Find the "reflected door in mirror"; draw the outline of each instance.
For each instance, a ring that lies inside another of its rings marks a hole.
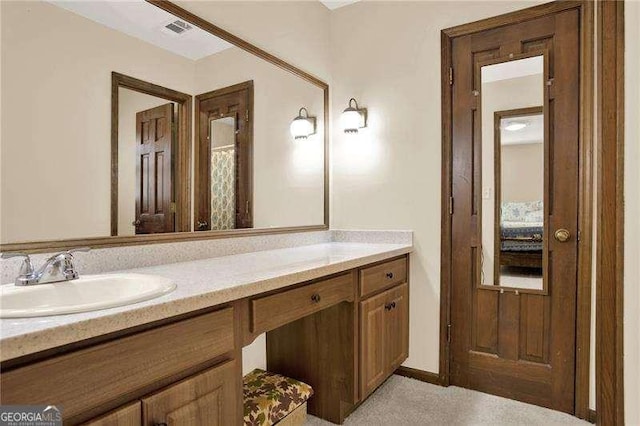
[[[198,122],[198,152],[196,168],[195,200],[196,208],[195,231],[239,229],[253,227],[252,198],[253,104],[253,82],[249,81],[196,96],[196,111]]]
[[[172,155],[174,142],[174,112],[172,103],[168,103],[136,114],[136,196],[135,200],[136,212],[134,224],[136,234],[144,234],[170,232],[174,232],[173,185],[173,164]]]

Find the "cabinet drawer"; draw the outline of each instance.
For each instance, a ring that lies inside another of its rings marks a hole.
[[[251,304],[252,318],[251,324],[252,332],[259,333],[272,330],[280,326],[344,301],[353,301],[354,285],[351,272],[342,275],[272,295],[252,300]]]
[[[67,423],[76,423],[87,412],[119,398],[128,393],[142,392],[160,380],[175,375],[234,349],[233,308],[225,309],[209,313],[55,357],[0,374],[0,385],[2,389],[1,404],[54,404],[63,406],[63,420]]]
[[[407,257],[398,259],[379,264],[371,267],[365,268],[360,271],[360,296],[363,297],[381,290],[407,281]]]
[[[163,424],[170,426],[199,425],[218,426],[224,426],[240,424],[238,399],[239,395],[241,373],[236,367],[236,361],[232,360],[191,377],[158,392],[142,400],[143,425],[148,426]]]
[[[121,408],[115,410],[101,417],[84,424],[82,426],[141,426],[142,418],[141,404],[140,401],[136,401],[136,402]]]

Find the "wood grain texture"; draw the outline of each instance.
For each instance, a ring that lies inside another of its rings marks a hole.
[[[235,385],[237,372],[235,359],[193,376],[143,399],[142,401],[143,425],[152,426],[164,423],[170,426],[195,425],[225,426],[242,424],[241,413],[237,409],[236,400],[241,398]]]
[[[549,265],[553,282],[551,311],[530,299],[512,294],[500,294],[498,306],[498,354],[503,365],[487,354],[465,350],[475,319],[469,321],[469,300],[480,310],[470,288],[477,274],[478,246],[478,232],[479,192],[481,186],[474,181],[478,177],[479,167],[473,165],[478,153],[478,101],[473,94],[479,87],[478,69],[473,67],[476,61],[500,60],[511,55],[528,54],[549,44],[535,41],[553,39],[555,54],[546,71],[548,78],[554,79],[551,87],[546,97],[554,102],[544,109],[551,116],[563,116],[563,125],[549,126],[550,144],[556,143],[560,145],[549,155],[553,166],[547,179],[551,196],[548,213],[552,230],[569,225],[573,236],[577,234],[578,196],[566,196],[577,193],[579,172],[573,173],[566,164],[579,165],[579,94],[581,78],[577,78],[580,62],[579,23],[582,2],[561,5],[538,7],[450,30],[445,30],[443,58],[453,70],[453,86],[443,77],[443,85],[450,86],[446,101],[450,106],[442,112],[460,120],[448,118],[450,129],[443,137],[443,143],[451,145],[449,156],[444,163],[454,171],[443,176],[443,191],[455,196],[455,203],[443,205],[450,215],[451,234],[445,233],[443,246],[451,250],[443,265],[449,272],[442,284],[442,293],[461,301],[458,306],[454,300],[443,308],[449,311],[452,340],[450,351],[451,375],[456,378],[455,383],[513,397],[516,388],[521,399],[570,412],[574,410],[575,311],[576,293],[575,274],[570,271],[577,271],[577,240],[565,245],[549,243],[555,261]],[[544,355],[546,346],[538,340],[541,334],[554,342],[551,363],[555,372],[554,376],[543,374],[548,368],[545,362],[538,366],[522,363],[521,354]],[[540,323],[524,331],[521,325],[536,318]],[[446,347],[445,332],[441,329],[441,345]],[[456,51],[470,52],[468,57],[458,57]],[[530,309],[523,309],[522,303],[535,303]],[[552,327],[551,333],[545,334],[547,323]],[[553,315],[554,322],[547,321],[546,315]],[[559,320],[557,315],[564,315],[571,319]],[[521,346],[522,338],[529,338],[525,346]],[[496,374],[489,378],[486,371],[492,371]],[[460,285],[452,290],[452,282]],[[523,318],[523,311],[531,315]]]
[[[2,372],[0,382],[3,391],[1,396],[2,404],[49,404],[53,401],[64,407],[63,415],[65,422],[73,423],[75,418],[81,418],[85,412],[145,388],[168,377],[212,359],[234,349],[233,308],[225,309],[63,355],[16,369]]]
[[[360,272],[360,296],[364,297],[401,283],[406,282],[408,273],[407,266],[407,261],[406,256],[402,258],[378,264],[374,266],[362,269]]]
[[[624,40],[624,1],[599,1],[598,6],[598,31],[597,35],[598,57],[597,69],[598,129],[597,221],[596,282],[596,391],[597,425],[624,425],[623,327],[624,249]]]
[[[377,295],[368,298],[360,302],[360,396],[363,400],[369,395],[400,366],[408,356],[408,348],[409,342],[408,335],[409,327],[408,284],[404,283]]]
[[[141,402],[136,400],[136,402],[115,410],[99,418],[95,419],[83,424],[85,426],[142,426],[142,415]]]
[[[439,374],[418,369],[402,366],[400,366],[394,373],[394,374],[415,379],[421,381],[432,384],[437,385],[443,385]]]
[[[358,352],[358,333],[357,304],[344,302],[278,328],[267,333],[267,370],[305,382],[313,387],[314,395],[308,402],[308,409],[311,414],[332,422],[341,424],[354,407],[358,400],[357,382],[358,378],[357,356]]]
[[[354,289],[353,276],[350,272],[328,279],[310,284],[290,290],[282,291],[274,295],[258,298],[251,301],[252,324],[251,331],[257,333],[269,331],[283,325],[332,306],[344,301],[354,301]]]

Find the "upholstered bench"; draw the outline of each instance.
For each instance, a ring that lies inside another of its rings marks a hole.
[[[267,426],[277,424],[281,426],[299,426],[304,424],[306,417],[306,409],[307,401],[313,393],[312,387],[304,383],[284,376],[272,373],[259,369],[255,369],[243,378],[244,416],[244,424],[254,426]]]

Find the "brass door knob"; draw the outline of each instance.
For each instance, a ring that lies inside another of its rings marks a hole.
[[[571,235],[569,231],[566,229],[559,229],[555,232],[554,236],[557,241],[562,242],[566,242],[570,239]]]

